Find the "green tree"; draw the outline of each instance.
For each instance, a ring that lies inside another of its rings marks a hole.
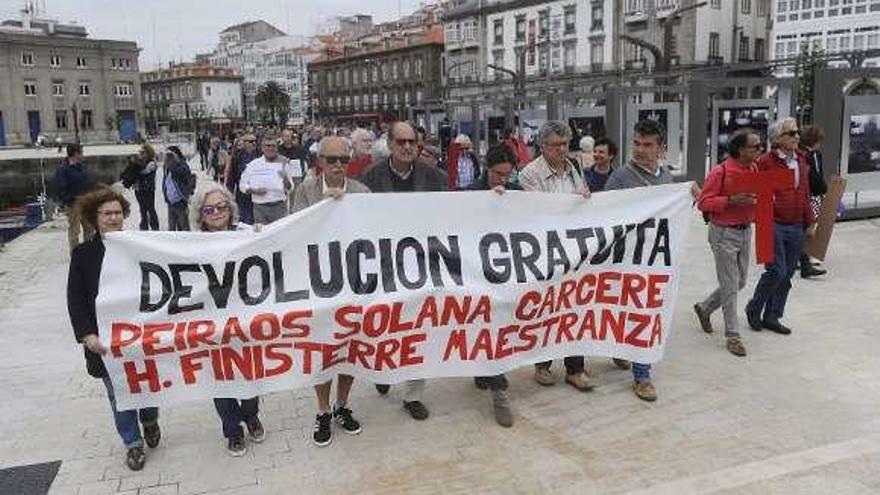
[[[277,118],[283,118],[286,123],[290,101],[290,97],[276,81],[269,81],[258,88],[255,98],[255,102],[264,117],[268,115],[271,125],[279,124]]]
[[[812,123],[812,115],[815,87],[815,76],[817,70],[823,68],[827,65],[824,52],[821,50],[811,50],[807,49],[802,51],[795,62],[794,75],[796,81],[797,107],[797,118],[800,125],[807,125]]]

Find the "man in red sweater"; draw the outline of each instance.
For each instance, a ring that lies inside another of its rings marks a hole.
[[[746,356],[746,351],[738,331],[737,310],[737,293],[745,286],[748,274],[751,240],[751,225],[755,218],[756,195],[749,193],[730,194],[730,185],[744,174],[757,172],[755,161],[760,153],[761,144],[759,135],[751,129],[743,129],[734,133],[728,143],[729,158],[709,173],[698,201],[698,208],[709,217],[708,240],[714,255],[719,286],[703,301],[694,305],[694,310],[705,333],[713,333],[710,315],[720,307],[724,317],[726,349],[736,356]]]
[[[815,235],[815,216],[810,203],[809,166],[805,155],[798,150],[798,126],[794,118],[787,118],[774,123],[769,130],[772,149],[757,160],[758,169],[765,171],[791,169],[794,173],[794,186],[789,189],[776,191],[774,198],[774,259],[772,263],[765,265],[765,270],[757,285],[752,299],[746,306],[746,314],[750,327],[757,332],[765,328],[783,335],[791,334],[791,329],[780,323],[791,286],[791,279],[797,265],[805,236],[809,238]]]

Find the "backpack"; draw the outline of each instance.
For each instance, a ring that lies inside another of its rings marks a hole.
[[[722,178],[721,191],[723,194],[726,175],[726,166],[722,165],[721,164],[722,170]],[[710,223],[710,216],[709,212],[702,212],[702,217],[704,221],[707,225]]]
[[[186,178],[185,183],[179,185],[181,193],[188,198],[194,194],[196,186],[197,180],[197,176],[193,172],[188,170]]]

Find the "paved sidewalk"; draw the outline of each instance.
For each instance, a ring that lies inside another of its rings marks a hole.
[[[0,365],[0,392],[8,398],[0,411],[0,468],[54,460],[63,460],[51,494],[129,494],[434,493],[576,493],[863,494],[880,492],[880,368],[877,364],[880,276],[876,254],[880,237],[880,220],[839,224],[827,265],[831,276],[813,282],[796,279],[786,322],[795,329],[792,336],[744,331],[749,357],[738,359],[725,351],[720,331],[710,337],[701,332],[690,306],[714,287],[714,272],[704,226],[695,213],[687,249],[680,298],[666,359],[655,368],[660,400],[653,404],[641,402],[630,393],[631,374],[617,370],[605,359],[590,360],[600,387],[586,395],[562,384],[547,389],[534,383],[530,366],[509,374],[516,424],[508,430],[494,424],[489,393],[476,390],[470,379],[437,379],[428,383],[426,401],[433,415],[417,424],[400,407],[400,386],[381,398],[368,383],[355,383],[352,406],[365,427],[361,436],[335,435],[332,447],[314,448],[310,438],[316,405],[311,389],[267,395],[262,402],[262,419],[268,431],[266,442],[251,448],[243,459],[228,456],[212,404],[199,402],[163,409],[160,421],[164,432],[161,447],[149,451],[147,466],[138,474],[126,469],[102,384],[86,375],[81,349],[75,344],[66,311],[65,290],[68,259],[63,219],[37,229],[8,244],[0,256],[0,345],[6,351]],[[750,293],[759,273],[754,268],[746,293]],[[136,225],[136,212],[127,227]]]

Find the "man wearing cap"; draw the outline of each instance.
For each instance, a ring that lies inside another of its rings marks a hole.
[[[286,158],[277,154],[277,139],[273,136],[264,136],[262,147],[263,155],[251,161],[242,173],[239,183],[239,188],[242,193],[250,195],[253,203],[253,218],[255,223],[262,224],[269,224],[284,217],[287,212],[287,194],[291,187],[288,172],[288,164]]]
[[[459,152],[455,160],[450,160],[447,167],[449,186],[450,190],[462,189],[466,189],[479,178],[480,166],[479,161],[473,152],[471,138],[465,134],[459,134],[456,138],[454,142],[459,148]]]

